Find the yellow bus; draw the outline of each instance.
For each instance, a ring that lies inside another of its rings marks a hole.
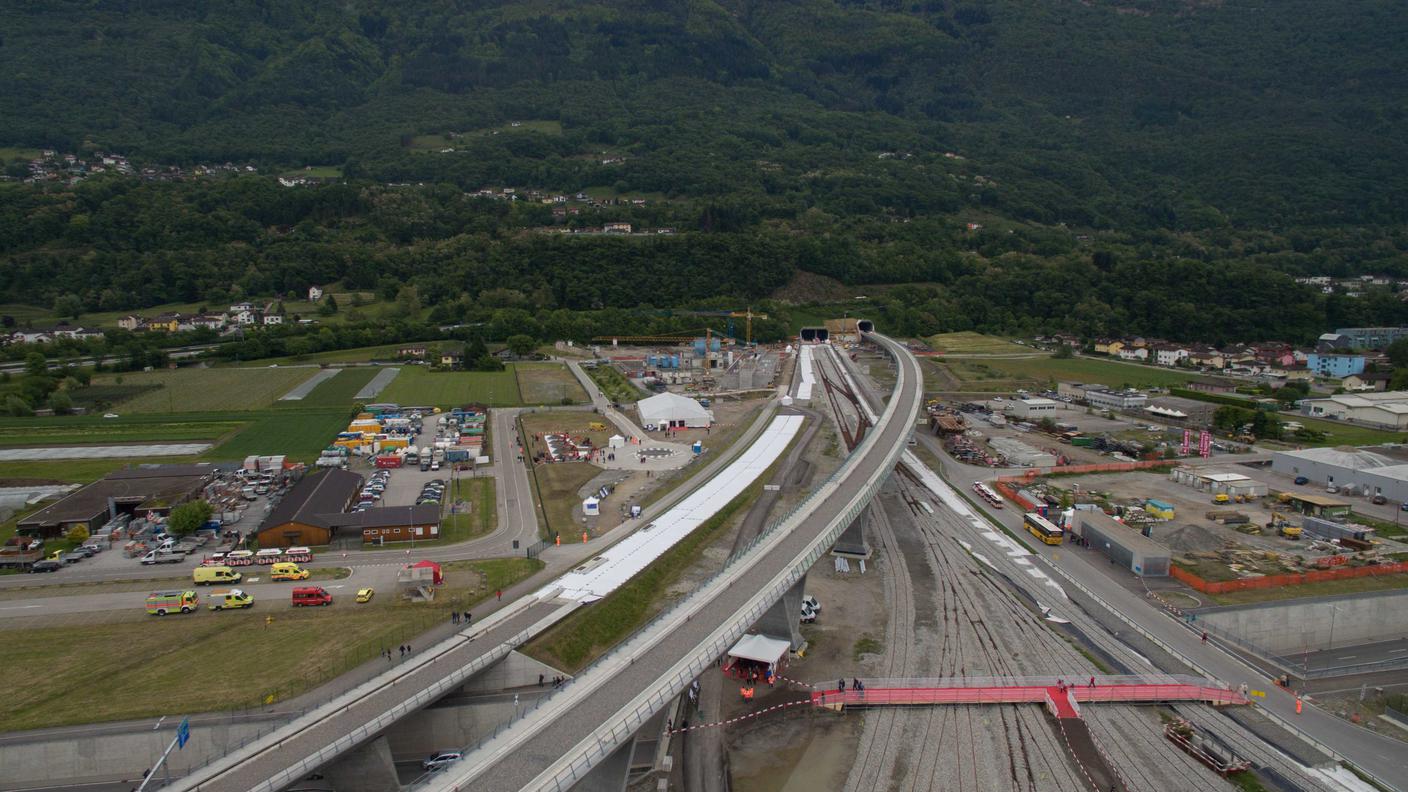
[[[1024,515],[1024,525],[1029,533],[1048,545],[1058,545],[1062,543],[1064,536],[1064,531],[1038,513],[1032,512]]]

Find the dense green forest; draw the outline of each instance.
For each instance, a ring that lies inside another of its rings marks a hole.
[[[438,321],[479,317],[510,306],[542,318],[555,311],[603,311],[783,296],[798,271],[857,285],[913,284],[875,291],[868,307],[896,332],[1068,330],[1206,340],[1313,337],[1333,325],[1408,322],[1404,303],[1388,292],[1329,298],[1292,283],[1294,275],[1408,274],[1408,18],[1390,1],[1020,0],[624,0],[410,0],[401,3],[246,0],[201,5],[168,0],[57,0],[12,8],[0,36],[0,146],[122,152],[141,167],[248,161],[264,172],[337,165],[345,183],[284,189],[267,175],[157,182],[109,175],[70,185],[0,184],[0,300],[45,305],[74,294],[89,312],[285,292],[339,280],[353,289],[410,283]],[[645,205],[589,208],[565,221],[544,204],[477,199],[466,192],[505,186],[570,194],[583,190],[649,198]],[[531,229],[612,221],[676,228],[674,236],[617,238],[545,235]]]

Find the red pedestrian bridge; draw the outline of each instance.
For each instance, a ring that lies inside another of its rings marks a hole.
[[[1201,701],[1216,705],[1247,704],[1245,693],[1216,681],[1188,676],[1118,676],[1104,675],[1075,679],[1060,677],[967,677],[924,679],[861,679],[861,689],[856,689],[852,680],[843,690],[839,686],[814,690],[810,699],[815,706],[838,710],[848,707],[961,705],[1044,703],[1057,719],[1079,718],[1080,704],[1100,702],[1147,703],[1170,701]]]

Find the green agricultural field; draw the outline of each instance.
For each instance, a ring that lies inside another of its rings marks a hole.
[[[99,479],[111,472],[125,467],[146,464],[183,464],[199,461],[194,457],[154,457],[143,458],[79,459],[0,462],[0,482],[16,483],[21,482],[54,482],[86,484]]]
[[[582,403],[587,401],[587,393],[570,371],[564,364],[553,362],[523,362],[513,364],[523,402],[527,404],[562,404],[564,399],[571,403]]]
[[[205,420],[145,422],[133,422],[120,419],[112,420],[83,417],[45,419],[0,419],[0,447],[118,444],[149,442],[217,441],[242,428],[246,423],[236,420],[215,421]]]
[[[319,384],[306,396],[301,400],[279,401],[275,402],[275,408],[351,407],[356,393],[363,387],[381,370],[377,367],[356,367],[339,370],[337,374]]]
[[[604,364],[585,369],[589,377],[595,382],[607,399],[619,403],[633,403],[650,395],[637,387],[614,366]]]
[[[138,372],[93,378],[96,385],[158,385],[160,389],[150,390],[114,405],[112,410],[120,414],[255,410],[265,408],[300,383],[316,374],[317,370],[311,367],[285,368],[195,368]]]
[[[926,340],[932,349],[938,352],[950,354],[996,354],[1028,352],[1030,350],[1005,339],[973,332],[956,332],[929,336]]]
[[[425,405],[452,407],[477,403],[489,406],[517,406],[522,404],[515,372],[512,365],[502,372],[436,372],[422,366],[405,366],[387,388],[377,397],[377,401],[398,403],[404,405]]]
[[[205,453],[202,457],[212,460],[232,460],[255,454],[284,454],[294,461],[310,462],[316,459],[321,451],[332,443],[337,433],[345,429],[351,416],[350,405],[343,409],[309,410],[296,412],[291,410],[268,411],[251,415],[249,425],[226,442]]]
[[[1197,375],[1177,369],[1165,369],[1090,358],[1057,359],[1048,355],[1024,358],[956,359],[939,361],[959,382],[959,390],[985,391],[990,390],[1008,390],[1013,384],[1019,387],[1044,386],[1053,381],[1067,381],[1103,384],[1112,387],[1170,387],[1184,384]]]

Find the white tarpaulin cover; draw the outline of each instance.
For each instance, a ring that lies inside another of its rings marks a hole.
[[[772,638],[757,634],[744,635],[739,641],[728,653],[731,657],[769,664],[774,664],[780,661],[791,649],[789,641]]]
[[[800,369],[801,379],[796,392],[796,399],[803,401],[810,400],[815,382],[813,367],[813,346],[801,346],[798,361]]]
[[[776,416],[757,439],[740,457],[650,524],[564,575],[547,588],[562,588],[561,597],[587,602],[603,597],[638,573],[740,494],[772,465],[780,457],[802,426],[803,415]]]

